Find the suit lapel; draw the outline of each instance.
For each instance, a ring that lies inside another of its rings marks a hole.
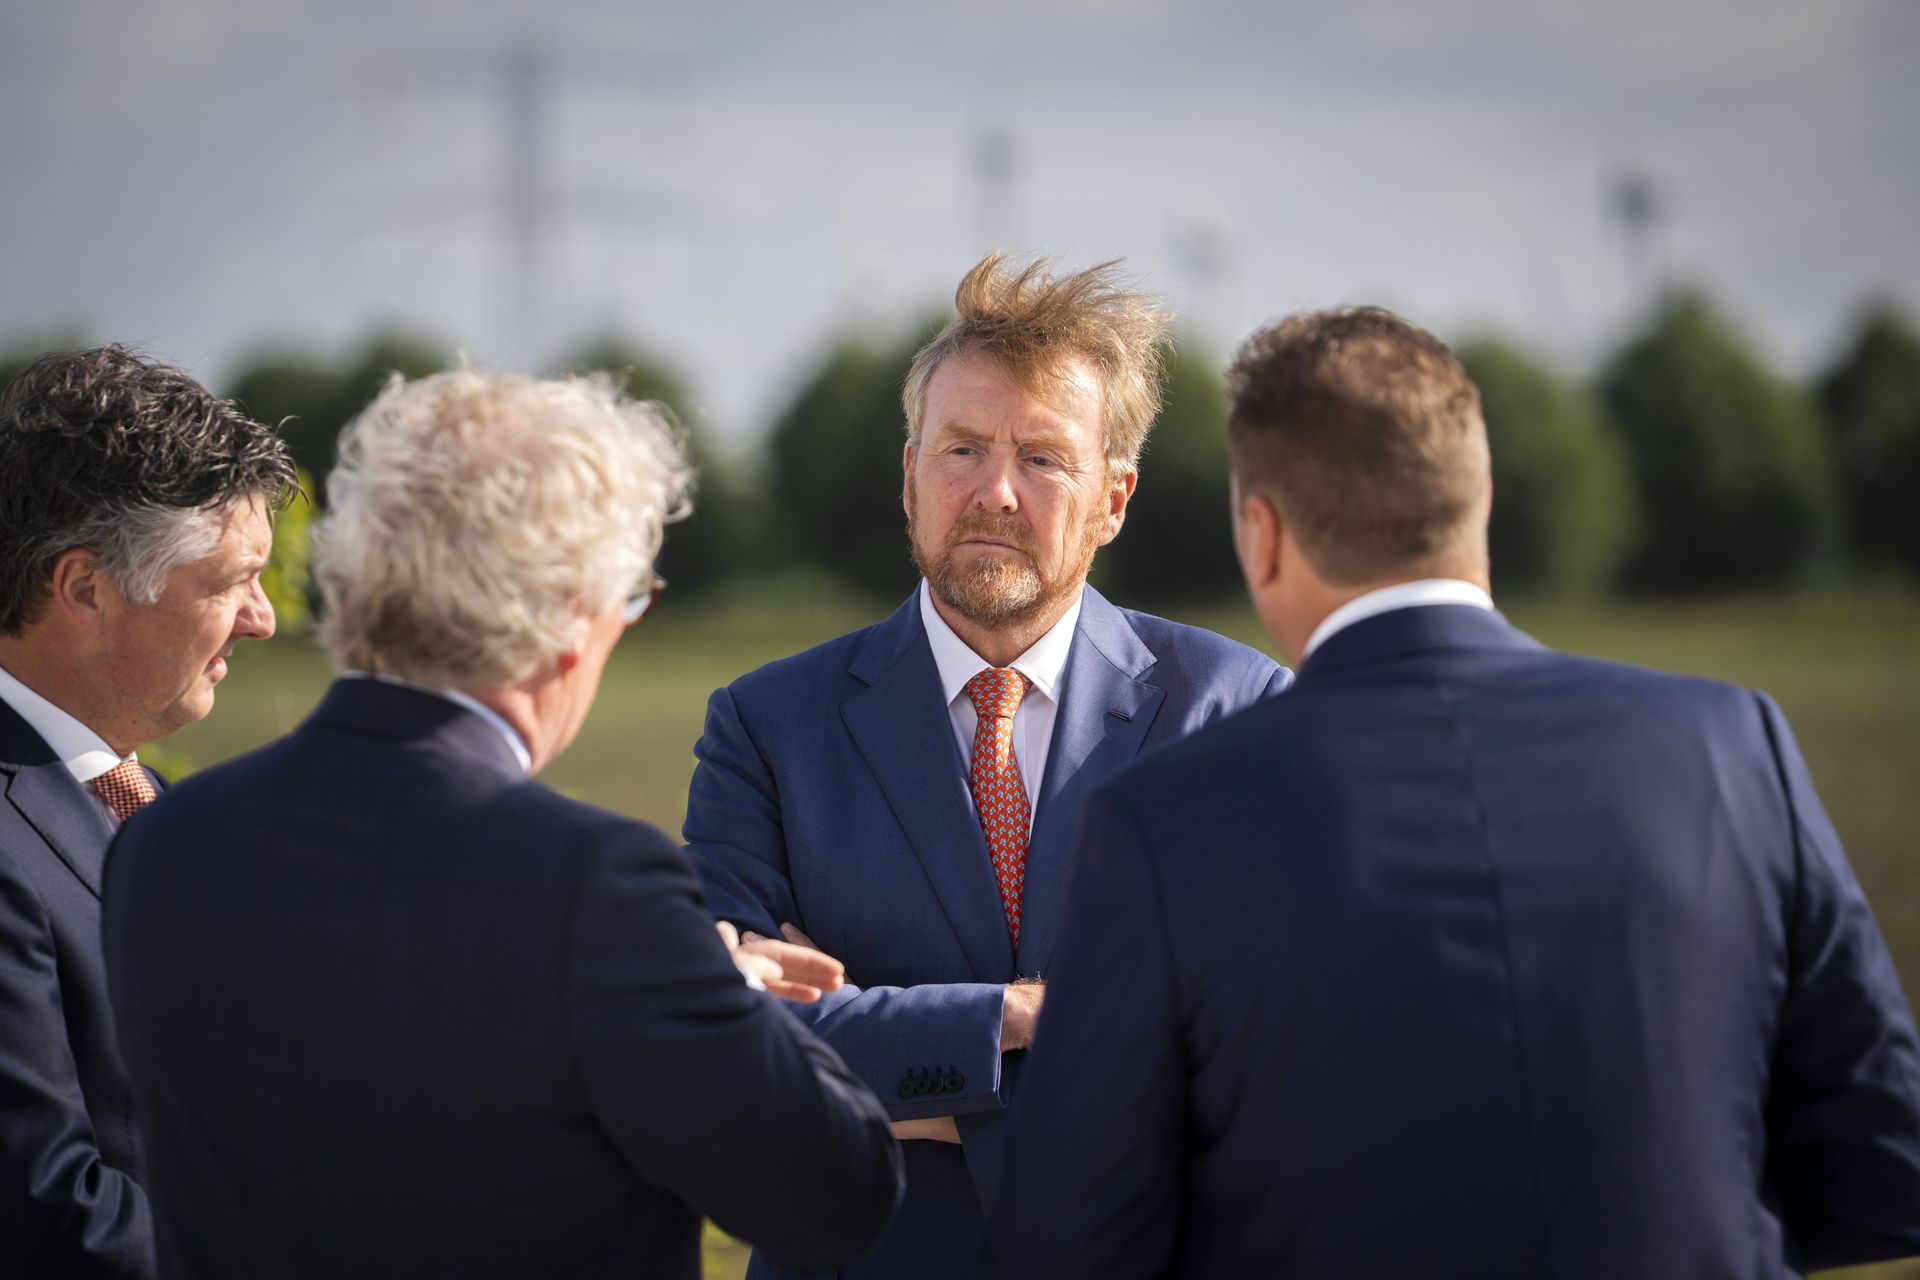
[[[938,673],[918,615],[917,596],[869,633],[850,665],[850,673],[869,686],[842,704],[842,718],[908,838],[978,979],[998,982],[1012,971],[1013,958],[1003,911],[984,840],[966,788],[965,769],[941,692]]]
[[[1164,699],[1164,690],[1141,678],[1157,661],[1119,611],[1088,587],[1060,690],[1060,701],[1029,845],[1022,905],[1022,932],[1018,963],[1022,975],[1044,974],[1049,962],[1070,875],[1079,811],[1089,788],[1117,772],[1138,753]]]
[[[88,791],[12,708],[0,701],[0,769],[10,774],[6,784],[6,799],[89,891],[100,896],[106,849],[114,834],[113,825]]]

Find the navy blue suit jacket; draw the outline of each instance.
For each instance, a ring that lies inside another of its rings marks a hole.
[[[97,800],[21,717],[0,699],[0,924],[0,1276],[54,1279],[151,1277],[154,1273],[152,1231],[127,1080],[112,1026],[101,947],[100,884],[113,825]]]
[[[990,1234],[1002,1275],[1113,1280],[1142,1276],[1761,1277],[1920,1250],[1920,1044],[1888,955],[1783,719],[1766,697],[1714,682],[1556,654],[1472,607],[1432,606],[1380,614],[1336,634],[1304,664],[1295,690],[1163,752],[1092,797],[1070,915],[1010,1138],[1010,1173]]]
[[[878,624],[753,672],[712,695],[683,830],[717,916],[767,935],[791,921],[847,966],[849,986],[801,1013],[901,1120],[955,1113],[963,1143],[907,1142],[907,1198],[879,1251],[850,1276],[977,1276],[984,1268],[982,1207],[999,1179],[1004,1112],[1024,1054],[999,1052],[1004,984],[1051,971],[1080,806],[1087,790],[1155,744],[1170,741],[1285,686],[1288,674],[1256,651],[1207,632],[1115,607],[1088,588],[1062,679],[1059,706],[1027,852],[1019,952],[1015,953],[916,597]],[[761,1257],[755,1275],[779,1274]]]
[[[303,727],[271,747],[190,778],[125,825],[114,847],[105,900],[105,942],[116,1016],[145,1138],[162,1275],[198,1279],[698,1276],[700,1215],[801,1265],[834,1266],[875,1242],[899,1193],[899,1158],[882,1109],[830,1052],[768,996],[749,990],[724,951],[684,855],[656,830],[564,797],[523,775],[503,738],[476,715],[434,695],[358,678],[338,681]]]

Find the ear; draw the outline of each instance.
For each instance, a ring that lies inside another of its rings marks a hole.
[[[1100,545],[1105,545],[1115,538],[1124,524],[1126,507],[1136,488],[1138,475],[1137,469],[1129,468],[1123,471],[1111,474],[1106,496],[1108,504]]]
[[[1250,591],[1257,592],[1272,585],[1280,573],[1281,547],[1284,536],[1283,526],[1276,509],[1268,498],[1258,493],[1240,493],[1236,482],[1234,489],[1234,539],[1237,556]]]
[[[903,470],[902,505],[907,515],[912,516],[912,505],[910,497],[910,490],[912,482],[912,473],[916,456],[916,441],[909,439],[903,448],[902,462]]]
[[[121,600],[117,585],[101,567],[96,553],[92,548],[82,547],[68,550],[56,560],[49,584],[52,610],[70,625],[89,631],[98,630],[106,607]]]
[[[565,675],[577,668],[583,660],[595,621],[593,617],[584,612],[581,606],[576,605],[570,626],[567,646],[555,656],[554,663],[559,674]]]

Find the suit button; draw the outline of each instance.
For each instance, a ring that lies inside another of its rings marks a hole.
[[[915,1082],[915,1094],[923,1095],[932,1092],[936,1082],[934,1078],[926,1075],[921,1075]]]
[[[914,1097],[916,1092],[914,1078],[909,1074],[903,1076],[899,1083],[897,1091],[899,1096],[903,1099]]]
[[[946,1076],[944,1084],[946,1093],[958,1093],[964,1088],[965,1082],[964,1076],[955,1069]]]

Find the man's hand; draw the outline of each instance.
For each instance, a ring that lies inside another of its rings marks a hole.
[[[901,1141],[918,1140],[928,1140],[959,1144],[961,1140],[953,1116],[939,1116],[926,1119],[895,1121],[891,1126],[894,1136]]]
[[[1032,1041],[1034,1031],[1044,998],[1045,984],[1037,979],[1022,979],[1006,987],[1004,1000],[1001,1033],[1001,1052],[1028,1048]]]
[[[839,989],[844,980],[844,966],[836,959],[810,945],[803,946],[766,938],[751,932],[741,937],[730,922],[718,921],[717,927],[736,965],[742,973],[758,980],[770,994],[802,1003],[815,1003],[826,993]]]

